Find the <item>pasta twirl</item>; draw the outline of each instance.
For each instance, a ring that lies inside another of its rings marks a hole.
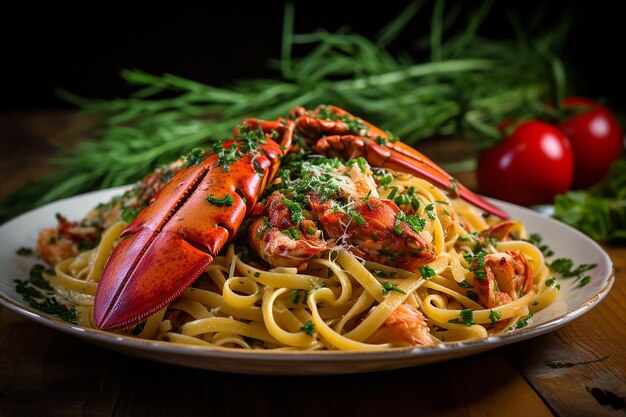
[[[357,350],[388,349],[400,346],[427,346],[438,343],[484,337],[509,330],[531,313],[552,303],[559,289],[546,283],[549,273],[541,251],[528,242],[523,224],[511,221],[499,223],[468,203],[450,197],[447,192],[420,178],[387,170],[373,170],[374,188],[366,195],[396,201],[402,213],[397,218],[407,222],[433,251],[432,260],[411,270],[393,266],[393,258],[404,254],[385,252],[386,248],[366,248],[389,261],[384,263],[367,260],[363,242],[349,241],[347,232],[338,238],[329,239],[329,233],[317,229],[310,232],[326,242],[323,249],[296,267],[273,265],[255,253],[254,245],[243,232],[222,251],[194,284],[168,306],[126,333],[139,337],[186,344],[244,349],[309,350]],[[122,220],[107,224],[96,247],[61,261],[47,277],[58,298],[76,307],[81,326],[94,327],[92,312],[95,293],[102,270],[126,225]],[[336,177],[355,175],[338,171],[333,173]],[[394,232],[401,236],[405,231],[396,228]],[[360,222],[354,214],[350,222]],[[348,203],[344,211],[354,210]],[[289,237],[289,229],[281,234]]]

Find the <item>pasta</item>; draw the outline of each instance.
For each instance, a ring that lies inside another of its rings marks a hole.
[[[450,197],[449,193],[420,178],[388,170],[367,167],[363,174],[373,187],[365,197],[347,199],[353,203],[375,194],[381,199],[396,200],[406,223],[415,229],[432,250],[432,259],[420,267],[408,269],[375,261],[345,235],[334,238],[310,258],[296,266],[275,266],[255,254],[255,247],[243,233],[226,246],[194,284],[168,306],[126,332],[138,337],[191,345],[246,349],[305,350],[370,350],[409,346],[427,346],[439,343],[480,338],[502,333],[514,328],[532,313],[553,303],[558,293],[558,287],[549,283],[549,272],[541,251],[529,242],[523,224],[514,221],[498,222],[467,202]],[[126,226],[118,207],[107,212],[108,221],[96,247],[65,259],[55,265],[54,272],[46,275],[58,298],[76,307],[79,325],[94,328],[93,307],[97,286],[105,264]],[[334,178],[343,178],[343,192],[357,181],[356,167],[334,162]],[[315,230],[315,238],[328,242],[330,233]],[[385,253],[379,248],[386,260],[405,255]],[[102,217],[104,209],[100,207],[89,218]],[[266,197],[280,188],[269,187]],[[319,163],[306,168],[313,173]]]

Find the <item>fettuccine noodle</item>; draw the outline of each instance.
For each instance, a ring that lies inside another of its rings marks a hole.
[[[246,251],[238,241],[227,246],[192,286],[188,288],[171,304],[128,332],[138,337],[201,346],[217,346],[242,349],[321,350],[363,350],[386,349],[409,344],[422,345],[479,338],[508,331],[531,313],[547,306],[555,300],[559,288],[545,284],[550,276],[541,251],[526,240],[528,236],[522,224],[517,222],[512,225],[507,238],[499,241],[480,234],[493,226],[476,208],[458,199],[451,199],[447,193],[424,180],[408,175],[393,173],[393,181],[377,187],[381,198],[409,193],[418,207],[411,213],[426,221],[422,232],[431,242],[436,256],[426,270],[411,271],[363,260],[353,254],[348,246],[337,245],[313,257],[302,270],[286,267],[271,267],[255,261],[246,260]],[[58,298],[76,307],[80,326],[94,327],[93,316],[94,297],[103,268],[127,224],[119,220],[105,230],[97,247],[56,264],[53,274],[46,275]],[[530,290],[503,295],[502,281],[497,281],[489,294],[479,292],[485,265],[495,271],[503,261],[522,256],[528,271],[516,271],[517,275],[527,273],[531,280]],[[416,323],[401,322],[397,312],[408,307],[424,315],[425,328],[419,343],[402,343],[404,332]],[[488,301],[495,295],[499,301],[491,306]]]

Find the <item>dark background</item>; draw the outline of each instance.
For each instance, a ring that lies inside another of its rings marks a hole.
[[[2,45],[2,76],[3,90],[0,96],[0,111],[70,107],[55,95],[55,88],[62,88],[82,96],[108,98],[127,95],[131,90],[118,75],[121,68],[137,68],[153,73],[167,72],[214,85],[225,85],[236,79],[277,75],[267,65],[268,61],[279,57],[283,14],[282,2],[224,2],[197,4],[172,2],[142,6],[87,3],[69,8],[21,3],[4,12],[0,33]],[[493,37],[513,37],[506,11],[514,10],[525,22],[544,6],[547,10],[541,29],[559,23],[568,10],[574,16],[574,22],[562,55],[570,69],[570,88],[575,93],[604,99],[614,108],[625,109],[623,67],[618,61],[623,53],[624,19],[616,2],[585,1],[580,3],[527,1],[497,1],[481,33]],[[355,31],[371,36],[404,8],[402,2],[375,2],[371,4],[315,1],[297,3],[295,31],[301,33],[324,27],[331,31],[347,24]],[[403,36],[391,46],[395,50],[413,51],[415,38],[429,33],[432,4],[422,9]],[[470,1],[470,6],[480,2]]]

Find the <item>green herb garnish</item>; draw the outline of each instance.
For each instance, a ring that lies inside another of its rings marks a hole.
[[[501,319],[501,313],[500,313],[497,311],[490,310],[489,318],[493,326],[494,325]]]
[[[434,213],[434,210],[435,208],[433,203],[429,203],[425,208],[426,213],[428,217],[432,220],[434,220],[436,217]]]
[[[575,278],[574,281],[578,283],[577,288],[583,287],[591,281],[591,275],[584,275],[585,272],[596,267],[598,264],[581,264],[577,267],[574,267],[573,261],[568,258],[558,258],[548,265],[551,271],[560,274],[562,278]]]
[[[621,159],[614,163],[604,182],[589,191],[570,191],[563,195],[556,196],[554,203],[555,210],[554,217],[580,230],[596,240],[609,241],[613,240],[626,239],[626,159]]]
[[[300,329],[300,330],[309,336],[313,336],[315,332],[315,327],[314,323],[310,320],[307,320],[304,324]]]
[[[272,227],[269,217],[265,216],[263,218],[264,226],[257,231],[257,238],[262,239],[266,232],[270,230]]]
[[[422,277],[422,278],[427,279],[431,277],[436,275],[436,273],[434,269],[427,265],[426,265],[419,268],[419,271]]]
[[[231,137],[231,129],[251,114],[269,120],[286,115],[295,104],[311,108],[320,103],[334,103],[386,129],[399,128],[395,133],[410,145],[423,138],[442,135],[456,134],[476,140],[487,137],[488,126],[498,120],[503,120],[524,108],[529,100],[544,100],[551,88],[550,65],[545,58],[549,52],[553,58],[562,39],[560,26],[542,32],[540,36],[526,34],[516,42],[511,39],[492,39],[479,33],[483,21],[488,14],[490,2],[486,2],[478,8],[460,6],[446,11],[443,2],[432,16],[432,32],[410,42],[430,48],[419,54],[394,53],[389,47],[406,26],[410,26],[420,6],[420,2],[411,2],[402,13],[372,38],[343,29],[334,34],[325,28],[302,36],[293,33],[295,18],[293,2],[286,5],[280,60],[272,65],[279,70],[270,77],[231,82],[225,87],[213,86],[169,74],[155,75],[137,70],[123,70],[122,78],[138,89],[131,97],[106,100],[87,100],[65,92],[62,96],[96,118],[99,127],[97,140],[80,141],[56,155],[50,174],[0,201],[0,220],[34,207],[64,197],[87,191],[131,183],[163,163],[175,160],[183,149],[207,144],[214,138]],[[365,128],[359,118],[343,120],[350,131],[357,133]],[[227,170],[229,161],[221,157],[222,167]],[[537,50],[528,45],[542,45]],[[397,140],[393,134],[388,141]]]
[[[17,255],[22,256],[32,256],[34,253],[33,249],[24,247],[20,247],[16,252]]]
[[[127,223],[131,223],[143,209],[143,207],[131,208],[133,207],[125,207],[122,211],[121,215],[121,219],[125,222]]]
[[[469,288],[467,289],[474,288],[474,286],[468,283],[467,280],[464,280],[460,282],[457,282],[458,285],[463,288]]]
[[[347,213],[357,224],[361,225],[365,224],[365,220],[364,219],[359,213],[354,210],[348,210]]]
[[[459,318],[454,319],[447,321],[450,323],[461,323],[467,326],[469,326],[475,324],[473,320],[473,309],[465,309],[460,311]]]
[[[301,207],[295,202],[289,199],[286,198],[282,200],[289,209],[291,214],[291,218],[292,222],[299,226],[302,220],[304,220],[303,212]]]
[[[520,329],[525,327],[529,324],[529,320],[533,317],[533,313],[529,313],[529,314],[520,319],[517,323],[515,327],[515,329]]]
[[[213,193],[205,199],[211,204],[215,206],[222,207],[229,207],[233,205],[234,201],[233,197],[230,193],[225,196],[221,198],[214,197]]]
[[[199,147],[195,147],[190,152],[183,156],[184,163],[183,166],[185,169],[198,164],[204,160],[203,155],[204,151],[205,150]]]
[[[552,249],[547,245],[542,243],[543,239],[541,235],[537,233],[534,233],[529,236],[528,242],[532,243],[534,245],[539,248],[545,257],[549,257],[553,255],[554,253]]]
[[[22,280],[15,280],[16,288],[16,292],[22,296],[25,302],[33,308],[47,314],[54,315],[65,321],[73,323],[77,323],[76,311],[75,307],[67,307],[66,305],[59,303],[53,295],[52,290],[48,283],[42,275],[46,270],[43,265],[35,265],[30,272],[28,281]]]
[[[299,234],[297,230],[293,227],[291,227],[287,229],[282,231],[281,233],[289,237],[294,240],[298,240],[299,238]]]
[[[407,294],[405,291],[394,285],[390,282],[385,282],[383,285],[382,291],[383,295],[387,295],[388,294],[392,291],[400,293],[405,295]]]

